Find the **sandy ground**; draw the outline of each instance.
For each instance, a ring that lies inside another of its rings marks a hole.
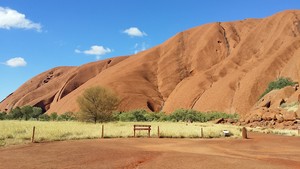
[[[17,168],[28,169],[34,168],[39,169],[44,168],[48,169],[57,168],[61,169],[90,168],[164,168],[235,168],[252,168],[275,169],[280,168],[284,169],[291,168],[300,168],[300,137],[290,137],[250,133],[249,135],[250,139],[246,140],[236,139],[165,139],[149,138],[107,139],[69,141],[30,144],[26,145],[13,146],[0,149],[0,169],[15,169]]]

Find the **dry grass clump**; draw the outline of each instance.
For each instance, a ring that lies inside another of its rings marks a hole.
[[[271,129],[259,127],[255,128],[249,128],[247,129],[248,131],[257,132],[268,134],[284,135],[287,136],[298,136],[298,131],[296,130],[279,129]]]

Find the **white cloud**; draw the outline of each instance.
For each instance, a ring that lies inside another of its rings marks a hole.
[[[17,67],[26,66],[27,64],[27,63],[24,58],[20,57],[18,57],[10,59],[5,62],[5,65],[12,67]]]
[[[26,18],[25,14],[19,13],[18,11],[8,8],[6,8],[0,7],[0,28],[5,29],[17,28],[26,29],[34,29],[38,31],[41,31],[42,26],[38,23],[35,23],[31,21]]]
[[[140,29],[136,27],[131,27],[127,29],[122,32],[125,33],[130,36],[133,37],[140,37],[147,36],[147,34],[146,33],[141,31],[142,30],[138,30]]]
[[[104,46],[100,46],[94,45],[95,46],[90,46],[92,47],[88,50],[83,51],[83,53],[87,54],[88,55],[95,55],[97,56],[104,55],[111,52],[111,49],[103,47]]]
[[[91,46],[89,50],[86,50],[82,51],[78,49],[75,49],[74,52],[77,53],[83,53],[87,55],[94,55],[96,56],[96,60],[99,60],[100,58],[100,56],[113,52],[112,51],[110,48],[106,48],[102,46],[94,45],[92,46]]]
[[[134,46],[134,50],[135,48],[134,53],[135,54],[136,54],[142,51],[146,50],[147,46],[148,45],[144,42],[141,44],[136,43]]]

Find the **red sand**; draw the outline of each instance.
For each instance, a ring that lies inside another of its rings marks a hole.
[[[231,168],[254,168],[275,169],[280,168],[284,169],[291,168],[299,168],[300,164],[300,138],[250,133],[250,139],[246,140],[236,139],[159,139],[155,138],[105,139],[91,140],[67,141],[32,144],[18,146],[14,146],[0,149],[0,169],[31,168],[101,168]]]

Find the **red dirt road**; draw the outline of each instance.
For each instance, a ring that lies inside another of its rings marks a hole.
[[[0,149],[0,169],[17,169],[15,168],[29,169],[34,168],[39,169],[44,168],[49,169],[57,168],[61,169],[90,168],[164,168],[230,168],[244,168],[252,168],[275,169],[280,168],[284,169],[291,168],[300,168],[300,137],[289,137],[249,133],[251,139],[246,140],[236,139],[159,139],[153,138],[108,139],[67,141],[32,144],[18,146],[14,146]]]

